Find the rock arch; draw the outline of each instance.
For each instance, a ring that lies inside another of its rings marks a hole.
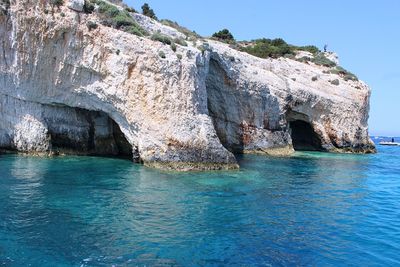
[[[44,104],[32,102],[28,102],[20,99],[8,96],[4,96],[0,101],[0,112],[4,115],[0,121],[0,150],[12,150],[36,154],[65,155],[69,154],[76,155],[110,156],[115,157],[123,157],[138,162],[140,157],[139,156],[137,145],[133,145],[132,138],[124,134],[120,126],[121,122],[114,120],[111,115],[103,111],[98,111],[58,104]]]
[[[282,129],[280,122],[280,111],[279,104],[276,97],[270,93],[268,86],[259,87],[258,83],[238,83],[236,77],[236,73],[231,71],[230,65],[233,61],[211,52],[206,79],[207,100],[208,112],[212,120],[218,137],[223,146],[230,151],[236,154],[258,152],[269,154],[286,154],[290,153],[288,146],[288,140],[284,129]]]
[[[50,151],[54,154],[78,154],[100,156],[109,156],[133,159],[133,147],[128,141],[118,125],[107,113],[100,111],[95,111],[79,108],[63,107],[61,112],[62,116],[59,115],[45,118],[46,126],[47,124],[50,146]]]

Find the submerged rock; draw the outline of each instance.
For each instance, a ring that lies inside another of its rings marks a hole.
[[[101,19],[96,12],[90,14],[78,13],[63,5],[52,13],[46,12],[49,8],[45,2],[16,0],[0,16],[0,57],[0,147],[19,151],[39,153],[127,154],[149,166],[161,168],[184,170],[229,169],[238,167],[233,153],[263,153],[275,155],[288,155],[296,149],[308,149],[341,152],[374,152],[374,146],[368,135],[368,120],[370,89],[361,81],[345,80],[337,74],[328,73],[326,67],[303,63],[290,59],[261,59],[233,49],[225,44],[210,40],[188,41],[188,46],[178,45],[176,49],[147,37],[141,37],[100,24]],[[172,38],[182,37],[182,33],[154,21],[144,18],[135,20],[151,33],[158,29]],[[335,79],[341,80],[338,86],[330,84]],[[88,22],[96,23],[97,27],[88,27]]]

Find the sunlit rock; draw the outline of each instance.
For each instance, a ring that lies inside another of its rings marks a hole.
[[[77,13],[66,5],[51,13],[45,1],[31,1],[15,0],[0,17],[0,57],[0,144],[1,148],[27,152],[94,154],[123,154],[152,167],[182,170],[229,169],[238,167],[233,153],[263,153],[277,155],[289,155],[297,148],[306,147],[317,150],[345,152],[374,152],[374,147],[368,136],[368,120],[370,89],[361,81],[345,80],[335,74],[327,73],[325,67],[303,63],[290,59],[262,59],[231,49],[228,45],[206,39],[187,42],[187,46],[177,45],[176,52],[171,46],[102,25],[95,11],[91,14]],[[173,39],[182,37],[182,33],[147,18],[137,19],[137,23],[147,24],[150,34],[159,30]],[[330,82],[335,79],[341,79],[338,87]],[[88,27],[89,22],[95,23],[97,27]]]

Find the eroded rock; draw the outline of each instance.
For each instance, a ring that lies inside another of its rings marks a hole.
[[[65,5],[53,14],[45,14],[46,6],[41,2],[17,0],[12,2],[9,13],[0,17],[0,35],[4,37],[0,45],[1,56],[0,67],[0,148],[37,153],[54,153],[55,144],[79,144],[69,152],[83,153],[114,154],[121,150],[131,152],[131,157],[147,165],[160,168],[184,170],[229,169],[238,167],[233,152],[287,155],[293,152],[293,140],[302,140],[301,121],[307,124],[318,139],[319,149],[328,151],[351,152],[374,152],[374,147],[368,136],[368,118],[370,89],[361,81],[346,81],[337,75],[327,73],[325,67],[302,63],[289,59],[262,59],[231,49],[228,45],[209,40],[203,40],[184,46],[178,45],[176,53],[167,45],[98,24],[97,28],[88,30],[87,21],[99,21],[96,13],[78,16]],[[149,30],[161,29],[172,38],[183,37],[173,29],[154,22]],[[337,87],[328,82],[339,78],[340,83]],[[148,25],[152,24],[146,19],[136,21]],[[197,44],[201,42],[206,49],[198,49]],[[301,133],[292,138],[294,130]],[[318,80],[312,81],[313,76],[319,76]],[[165,58],[159,56],[161,50]]]

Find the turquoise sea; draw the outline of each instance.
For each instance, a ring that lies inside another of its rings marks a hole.
[[[239,157],[241,171],[182,173],[162,172],[137,165],[125,160],[89,157],[74,157],[44,158],[7,155],[0,155],[0,266],[400,266],[400,147],[378,147],[379,153],[375,155],[345,155],[310,152],[299,152],[291,158],[277,158],[249,155]]]

